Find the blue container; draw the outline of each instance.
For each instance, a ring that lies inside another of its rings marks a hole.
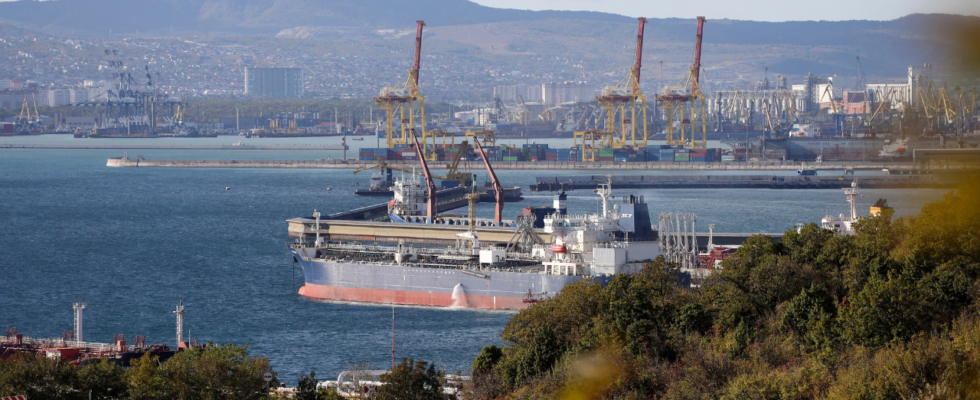
[[[388,154],[388,149],[386,148],[378,148],[374,149],[374,155],[379,156],[387,156]]]

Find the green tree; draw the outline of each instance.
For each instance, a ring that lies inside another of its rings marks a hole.
[[[25,395],[30,399],[40,399],[67,400],[80,398],[81,392],[77,389],[78,383],[78,371],[74,365],[56,358],[49,358],[26,353],[16,353],[5,360],[0,360],[0,395]]]
[[[165,380],[161,373],[157,357],[147,352],[139,359],[131,361],[131,368],[125,373],[129,395],[132,400],[161,400],[171,398],[175,395],[170,391],[171,388]]]
[[[96,363],[87,365],[79,369],[79,387],[82,393],[86,398],[91,392],[91,399],[109,400],[114,399],[128,399],[128,388],[125,377],[125,372],[116,363],[112,362],[108,359],[103,359]]]
[[[403,358],[401,362],[389,372],[381,376],[381,381],[383,385],[379,387],[376,398],[380,400],[440,400],[449,398],[442,391],[443,372],[436,370],[435,366],[424,361],[416,361],[411,358]]]
[[[484,374],[490,372],[497,364],[503,356],[503,350],[499,347],[495,345],[490,345],[484,347],[473,363],[472,370],[473,375]]]

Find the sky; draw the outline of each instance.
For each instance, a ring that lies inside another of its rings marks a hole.
[[[838,20],[890,20],[914,13],[948,13],[980,16],[980,0],[824,0],[820,1],[780,0],[755,0],[751,1],[709,0],[688,1],[684,0],[667,1],[659,0],[472,0],[479,4],[493,7],[538,10],[582,10],[607,12],[636,17],[663,18],[691,18],[702,15],[710,19],[731,19],[763,21]]]

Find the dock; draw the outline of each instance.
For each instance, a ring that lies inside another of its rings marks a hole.
[[[608,170],[612,171],[691,170],[730,171],[760,171],[769,170],[796,171],[802,167],[817,166],[821,169],[846,170],[858,169],[871,170],[881,170],[885,169],[900,170],[913,168],[912,162],[872,162],[868,161],[842,162],[805,163],[787,161],[743,162],[691,162],[681,163],[643,162],[575,162],[540,161],[493,161],[494,170]],[[269,168],[314,169],[354,169],[377,165],[377,161],[347,159],[347,160],[210,160],[124,158],[108,158],[106,166],[112,167],[177,168]],[[484,168],[482,161],[462,161],[459,167],[474,170]],[[391,162],[392,166],[408,168],[416,167],[418,163],[400,162]],[[435,163],[429,167],[434,170],[446,169],[445,163]]]
[[[833,175],[829,176],[784,176],[755,174],[750,175],[620,175],[611,177],[613,187],[618,189],[838,189],[850,187],[853,181],[857,181],[862,188],[952,188],[961,183],[961,179],[938,174],[886,175],[878,176]],[[568,176],[554,176],[536,177],[536,183],[530,185],[530,191],[545,191],[549,192],[596,189],[600,184],[605,184],[608,178],[604,175],[570,175]]]

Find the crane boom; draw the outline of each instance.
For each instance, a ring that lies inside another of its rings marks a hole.
[[[632,89],[634,94],[639,93],[639,85],[641,68],[642,52],[644,31],[645,29],[646,18],[642,17],[638,18],[639,24],[638,29],[635,62],[633,69],[634,71],[634,83]]]
[[[699,78],[701,63],[701,52],[702,44],[703,26],[705,21],[705,17],[701,16],[697,17],[698,22],[697,31],[695,52],[694,63],[692,69],[694,81],[695,84],[699,84]]]
[[[476,141],[477,148],[483,160],[491,179],[495,196],[495,223],[498,227],[502,220],[502,216],[504,201],[504,192],[494,171],[491,166],[483,149],[479,141]]]
[[[428,192],[427,199],[427,223],[433,223],[436,210],[436,203],[437,191],[427,165],[423,151],[414,128],[412,128],[411,131],[419,158],[421,163],[425,178]]]
[[[422,40],[422,36],[423,28],[425,24],[424,20],[417,20],[417,27],[416,44],[415,51],[413,68],[414,76],[414,82],[417,88],[419,78],[420,62],[420,56]]]

